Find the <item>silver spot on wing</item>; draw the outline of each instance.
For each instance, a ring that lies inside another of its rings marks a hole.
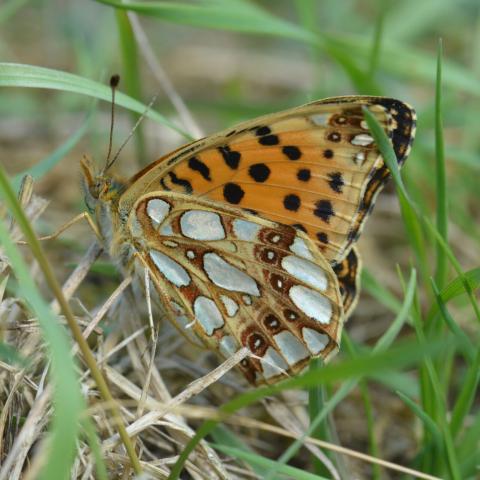
[[[181,232],[187,237],[196,240],[220,240],[225,238],[225,231],[222,224],[220,216],[216,213],[202,210],[191,210],[186,212],[181,217],[180,222]]]
[[[261,296],[256,281],[244,272],[227,262],[215,253],[206,253],[203,258],[204,268],[210,280],[216,285],[228,290],[242,292],[257,296]]]
[[[188,286],[190,284],[191,280],[190,276],[186,270],[182,266],[172,259],[166,255],[162,253],[155,250],[150,251],[150,256],[160,273],[169,281],[178,287]]]

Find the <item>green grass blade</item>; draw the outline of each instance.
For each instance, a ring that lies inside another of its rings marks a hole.
[[[206,28],[233,31],[252,34],[258,34],[278,36],[297,40],[309,43],[316,41],[316,37],[309,32],[291,23],[275,17],[253,3],[241,0],[230,0],[226,2],[219,0],[203,0],[194,4],[190,3],[161,1],[141,2],[124,2],[116,0],[96,0],[97,2],[117,8],[136,12],[140,14],[156,17],[165,21],[187,25],[200,28]]]
[[[465,430],[462,435],[458,438],[457,444],[459,448],[459,456],[462,466],[462,470],[464,470],[464,465],[472,455],[476,454],[476,458],[480,457],[480,453],[478,447],[478,440],[480,437],[480,413],[477,413],[469,424],[465,426]],[[473,470],[478,471],[478,463],[474,466]]]
[[[141,82],[139,73],[141,71],[138,59],[138,51],[136,41],[127,11],[121,10],[115,11],[122,55],[123,67],[121,78],[123,79],[126,93],[131,97],[140,100],[142,96]],[[139,124],[136,129],[134,138],[140,166],[146,163],[146,151],[145,140],[143,132],[142,124]],[[132,111],[131,118],[133,126],[137,122],[139,115]]]
[[[32,279],[31,274],[23,260],[19,251],[10,238],[4,222],[0,220],[0,240],[6,254],[10,260],[11,264],[19,283],[19,288],[25,301],[37,318],[44,338],[50,352],[51,364],[51,378],[54,385],[53,398],[54,412],[49,435],[49,447],[48,454],[40,474],[37,478],[46,480],[54,478],[65,479],[70,477],[70,470],[74,459],[81,415],[84,409],[84,404],[71,352],[71,345],[63,328],[42,297]],[[23,220],[17,215],[23,215],[12,187],[9,183],[3,168],[0,165],[0,193],[16,219],[21,222]]]
[[[420,269],[422,278],[428,278],[428,266],[426,258],[426,246],[424,241],[424,237],[419,220],[420,215],[417,212],[414,204],[407,192],[400,173],[396,156],[390,141],[382,127],[372,113],[365,106],[363,109],[366,122],[367,122],[370,132],[379,148],[385,163],[389,169],[398,195],[403,219],[410,242],[415,252]]]
[[[213,444],[212,447],[230,456],[247,461],[248,463],[255,464],[264,468],[275,466],[275,461],[266,458],[252,453],[246,452],[243,450],[231,447],[227,447],[222,445]],[[319,476],[291,466],[283,465],[279,467],[277,479],[281,479],[284,476],[289,479],[302,480],[328,480],[328,477]]]
[[[468,337],[458,325],[455,321],[451,316],[447,309],[443,299],[433,279],[432,281],[432,286],[439,310],[445,322],[452,333],[456,336],[459,341],[461,346],[461,350],[463,354],[470,363],[474,361],[476,349]]]
[[[437,67],[436,93],[435,98],[435,117],[436,173],[436,226],[439,233],[446,242],[448,235],[448,212],[445,161],[445,157],[443,133],[442,89],[442,55],[443,50],[442,41],[439,40],[438,48]],[[443,249],[437,242],[435,280],[440,289],[445,285],[447,277],[447,258]]]
[[[397,390],[397,394],[412,411],[422,422],[425,427],[430,433],[436,445],[441,446],[442,442],[442,436],[440,431],[435,422],[418,404],[403,393]]]
[[[440,235],[435,228],[427,218],[423,217],[423,221],[426,226],[435,238],[435,239],[440,245],[461,280],[464,289],[467,294],[469,300],[476,317],[477,322],[480,324],[480,308],[473,293],[472,286],[466,276],[460,264],[451,250],[449,246]]]
[[[224,425],[219,424],[212,430],[211,435],[218,448],[233,448],[250,454],[254,454],[253,450],[241,440],[239,436],[237,435]],[[246,459],[243,459],[248,463],[259,478],[264,478],[268,470],[264,467],[255,462],[251,463]]]
[[[372,401],[368,389],[368,384],[363,380],[359,382],[359,387],[364,407],[367,426],[367,432],[370,455],[375,457],[379,457],[379,451],[377,442],[375,436],[375,421]],[[372,469],[372,480],[379,480],[381,477],[381,472],[379,464],[373,464]]]
[[[370,131],[382,155],[384,161],[387,166],[399,192],[405,199],[410,200],[401,177],[397,159],[390,140],[386,134],[383,128],[377,120],[374,114],[371,113],[367,107],[363,107],[364,116]]]
[[[314,422],[316,418],[324,408],[326,394],[325,387],[320,385],[316,385],[308,390],[308,411],[310,423]],[[312,432],[310,436],[314,438],[321,439],[328,441],[331,437],[326,419],[324,420]],[[313,455],[312,460],[316,474],[320,475],[324,474],[328,475],[328,471],[321,461],[317,457]],[[323,361],[319,358],[315,358],[310,361],[310,365],[309,367],[311,371],[319,371],[323,366]]]
[[[450,426],[451,432],[453,437],[457,436],[461,429],[474,403],[480,379],[480,349],[477,348],[475,357],[469,366],[452,411]]]
[[[480,268],[475,268],[465,272],[462,277],[458,277],[453,280],[442,289],[440,294],[442,301],[446,303],[455,298],[463,294],[468,293],[465,288],[464,281],[468,284],[472,292],[480,288]],[[436,314],[439,309],[435,306],[429,311],[429,316]]]
[[[379,352],[387,350],[391,346],[403,327],[409,315],[413,303],[416,287],[416,271],[412,269],[409,281],[407,286],[403,304],[395,319],[387,330],[377,342],[373,349],[373,352]]]
[[[0,63],[0,87],[13,87],[36,88],[59,90],[67,92],[71,92],[111,102],[111,90],[109,86],[94,81],[80,76],[65,72],[31,65],[8,63]],[[119,91],[116,94],[116,104],[124,107],[139,114],[143,114],[147,106]],[[186,138],[191,139],[189,135],[153,109],[149,109],[146,113],[145,116],[181,134]]]

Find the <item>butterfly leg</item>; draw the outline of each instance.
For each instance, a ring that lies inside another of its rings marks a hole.
[[[83,212],[70,220],[61,226],[58,230],[51,234],[37,238],[41,241],[52,240],[58,238],[61,234],[67,230],[73,225],[84,219],[86,220],[88,224],[91,228],[99,241],[103,240],[101,235],[94,221],[88,212]],[[24,241],[20,241],[17,243],[24,245],[29,242]]]

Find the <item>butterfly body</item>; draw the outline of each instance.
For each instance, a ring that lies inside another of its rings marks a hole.
[[[94,210],[106,246],[126,274],[148,268],[163,309],[170,320],[185,332],[185,323],[204,345],[226,357],[245,346],[253,354],[239,366],[251,383],[272,383],[304,368],[311,357],[327,358],[337,350],[343,322],[355,303],[359,268],[358,256],[352,247],[388,173],[363,117],[364,105],[374,113],[391,139],[400,165],[406,159],[414,131],[414,111],[399,101],[373,97],[341,97],[325,100],[264,117],[182,147],[151,164],[126,182],[102,173],[96,175],[90,162],[83,161],[88,206]]]

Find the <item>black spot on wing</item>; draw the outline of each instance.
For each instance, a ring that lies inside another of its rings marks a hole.
[[[255,134],[258,136],[263,136],[267,135],[271,133],[271,129],[267,126],[260,126],[255,129]]]
[[[297,172],[297,179],[303,182],[305,182],[309,181],[311,177],[311,173],[310,169],[299,169]]]
[[[320,218],[327,223],[329,223],[330,219],[334,214],[333,206],[332,205],[331,201],[327,200],[320,200],[315,203],[315,207],[314,214],[315,215]]]
[[[287,156],[288,159],[293,160],[298,160],[301,156],[302,154],[299,148],[295,146],[284,146],[282,149],[283,154]]]
[[[238,184],[232,183],[228,183],[224,185],[223,194],[226,201],[232,204],[239,204],[245,194],[243,190]]]
[[[284,197],[283,204],[286,209],[290,211],[296,211],[300,208],[301,202],[300,197],[297,195],[293,194],[289,194]]]
[[[341,193],[344,185],[344,181],[341,172],[332,172],[328,174],[329,181],[328,181],[330,188],[334,191],[338,193]]]
[[[260,137],[259,140],[258,140],[261,145],[267,146],[271,146],[279,144],[279,139],[277,135],[265,135],[267,136]]]
[[[263,163],[258,163],[250,166],[248,172],[251,178],[257,182],[265,182],[268,178],[271,172],[270,168],[266,165]]]
[[[193,190],[191,183],[187,180],[177,177],[177,175],[173,172],[169,172],[168,174],[172,183],[178,185],[182,186],[185,190],[185,193],[191,194]]]
[[[234,170],[238,168],[240,162],[241,156],[240,152],[236,151],[232,151],[229,146],[223,146],[218,148],[218,150],[221,154],[228,167]]]
[[[324,244],[328,244],[329,242],[328,236],[327,233],[323,232],[317,232],[316,236],[319,241]]]
[[[328,159],[332,159],[334,156],[334,152],[330,149],[325,149],[323,153],[324,158]]]
[[[196,157],[191,157],[188,162],[188,165],[190,169],[199,173],[206,180],[211,181],[210,173],[210,169],[204,162],[200,160]]]
[[[258,142],[262,145],[267,146],[276,145],[279,143],[279,139],[277,135],[271,134],[271,129],[267,126],[261,126],[255,128],[255,134],[258,138],[259,136]]]

